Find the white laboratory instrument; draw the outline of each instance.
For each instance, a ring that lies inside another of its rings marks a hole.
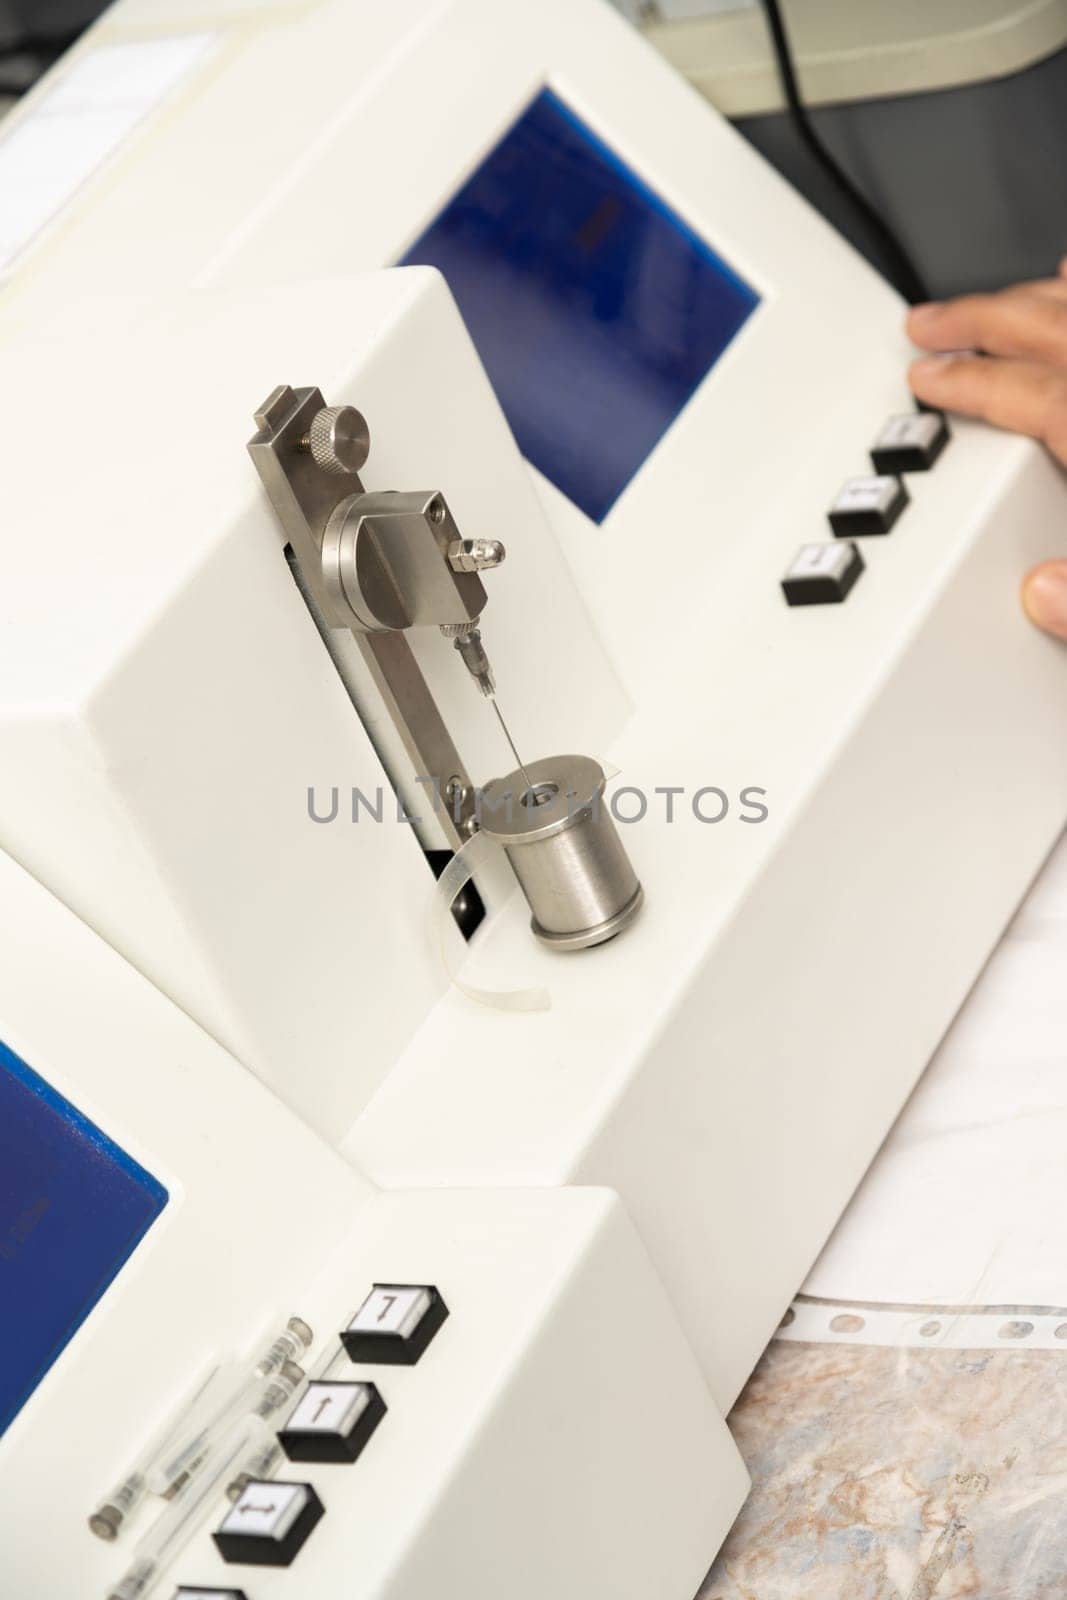
[[[195,1593],[405,1600],[424,1593],[688,1600],[744,1496],[744,1475],[722,1419],[1067,814],[1067,662],[1021,615],[1013,593],[1026,567],[1067,547],[1063,475],[1031,444],[913,410],[894,294],[600,0],[223,3],[122,0],[6,123],[0,182],[16,200],[2,226],[6,565],[0,657],[3,1089],[32,1132],[0,1246],[0,1271],[44,1313],[0,1393],[0,1498],[15,1509],[3,1547],[19,1600]],[[485,919],[437,916],[428,857],[462,842],[481,788],[527,773],[530,791],[574,792],[573,815],[525,811],[475,830]],[[119,1222],[78,1202],[79,1159],[51,1162],[56,1128],[102,1156]],[[90,1270],[64,1300],[46,1232],[52,1214]],[[370,1361],[360,1339],[380,1314],[394,1339]],[[490,670],[520,766],[484,693]]]
[[[10,860],[0,856],[3,1052],[0,1068],[4,1314],[0,1465],[4,1600],[204,1592],[223,1596],[489,1594],[506,1572],[509,1590],[527,1600],[553,1591],[642,1595],[692,1591],[744,1494],[747,1476],[665,1294],[618,1197],[604,1190],[525,1188],[376,1193],[374,1188],[174,1006]],[[293,1320],[315,1336],[303,1366],[330,1376],[303,1389],[280,1463],[270,1455],[269,1494],[257,1493],[255,1467],[282,1421],[258,1427],[250,1397],[182,1494],[145,1494],[111,1541],[92,1537],[86,1518],[111,1505],[132,1468],[187,1414],[186,1400],[222,1361],[254,1381],[259,1358]],[[340,1383],[372,1387],[382,1418],[351,1461],[351,1404],[339,1406]],[[281,1530],[264,1509],[287,1510],[285,1484],[309,1485],[323,1507],[320,1527]],[[338,1337],[370,1297],[371,1340],[347,1355]],[[404,1294],[401,1336],[412,1364],[397,1364],[381,1329]],[[248,1544],[225,1561],[212,1535],[234,1521]],[[448,1310],[427,1344],[422,1296],[432,1290]],[[309,1398],[314,1439],[292,1443]],[[198,1520],[193,1494],[201,1483],[208,1491]]]

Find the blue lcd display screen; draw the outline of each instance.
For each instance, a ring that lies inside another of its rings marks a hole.
[[[0,1435],[4,1432],[166,1205],[168,1196],[163,1186],[8,1049],[0,1043],[0,1382]]]
[[[520,448],[527,459],[593,520],[600,522],[759,303],[759,298],[685,222],[556,96],[542,91],[403,258],[403,263],[437,266],[450,285]]]

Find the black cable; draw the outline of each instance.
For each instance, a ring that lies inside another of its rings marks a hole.
[[[797,135],[853,211],[873,236],[886,267],[887,275],[904,298],[913,304],[929,300],[929,293],[920,273],[901,242],[881,214],[836,160],[815,128],[800,93],[793,53],[778,0],[763,0],[787,107]]]

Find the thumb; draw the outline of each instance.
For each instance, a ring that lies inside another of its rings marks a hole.
[[[1031,620],[1047,632],[1067,639],[1067,560],[1057,560],[1043,563],[1028,574],[1023,585],[1022,596],[1024,607]]]

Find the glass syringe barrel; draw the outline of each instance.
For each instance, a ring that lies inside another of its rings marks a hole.
[[[277,1435],[272,1435],[269,1443],[263,1448],[254,1448],[226,1487],[227,1498],[235,1502],[249,1482],[265,1480],[272,1477],[285,1456]],[[321,1354],[318,1360],[307,1374],[308,1382],[317,1381],[328,1377],[335,1365],[342,1361],[347,1368],[348,1358],[343,1343],[336,1339]]]
[[[254,1411],[272,1376],[287,1362],[294,1362],[311,1344],[311,1331],[301,1319],[291,1318],[285,1330],[274,1341],[251,1373],[228,1397],[221,1407],[189,1436],[179,1442],[173,1453],[167,1452],[148,1475],[148,1490],[165,1498],[172,1498],[188,1477],[197,1471],[216,1443],[239,1417]]]
[[[218,1492],[221,1479],[248,1449],[251,1439],[265,1426],[259,1421],[250,1419],[217,1454],[210,1467],[197,1477],[187,1478],[184,1486],[137,1545],[134,1560],[129,1570],[112,1591],[109,1600],[142,1600],[161,1575],[167,1562],[177,1555],[198,1524],[198,1514],[212,1496]]]
[[[271,1417],[289,1402],[304,1379],[303,1370],[288,1361],[266,1383],[257,1406],[212,1447],[208,1464],[200,1471],[187,1475],[181,1487],[135,1548],[133,1564],[109,1596],[109,1600],[140,1600],[149,1593],[168,1565],[194,1534],[210,1499],[220,1492],[231,1476],[245,1472],[251,1478],[250,1464],[266,1459],[275,1441],[270,1424]]]
[[[199,1403],[223,1376],[227,1381],[227,1400],[201,1425],[198,1421],[192,1434],[181,1432],[181,1420],[172,1417],[134,1465],[89,1516],[89,1527],[99,1537],[110,1542],[117,1538],[125,1522],[149,1492],[169,1499],[204,1459],[211,1444],[235,1418],[253,1410],[267,1378],[289,1360],[303,1353],[312,1341],[311,1329],[299,1318],[293,1317],[243,1382],[237,1381],[241,1369],[235,1362],[215,1367],[203,1380],[181,1415],[197,1415]]]
[[[130,1468],[122,1479],[103,1499],[89,1518],[89,1528],[100,1538],[111,1542],[117,1538],[124,1522],[135,1510],[148,1491],[148,1477],[162,1454],[172,1446],[184,1419],[190,1411],[195,1412],[205,1395],[224,1373],[236,1377],[237,1366],[226,1367],[216,1364],[203,1373],[191,1396],[185,1399],[177,1413],[172,1413],[134,1466]]]

